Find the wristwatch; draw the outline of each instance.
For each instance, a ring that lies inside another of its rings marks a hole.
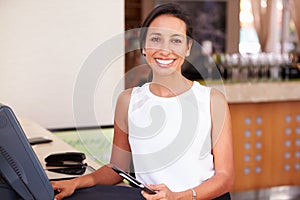
[[[192,188],[191,187],[192,195],[192,200],[196,200],[196,191]]]

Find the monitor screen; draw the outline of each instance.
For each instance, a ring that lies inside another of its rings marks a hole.
[[[0,176],[9,187],[12,188],[15,193],[23,199],[33,199],[50,200],[54,199],[54,192],[50,183],[45,173],[26,136],[18,121],[11,108],[7,106],[0,104]]]

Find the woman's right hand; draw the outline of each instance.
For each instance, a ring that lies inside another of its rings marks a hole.
[[[55,196],[54,200],[60,200],[73,194],[76,188],[76,183],[75,185],[74,180],[63,180],[61,181],[51,181],[51,184],[54,190],[57,194]]]

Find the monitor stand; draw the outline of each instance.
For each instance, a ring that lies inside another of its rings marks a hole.
[[[0,189],[1,199],[10,200],[16,200],[20,199],[19,195],[14,191],[2,176],[1,172],[0,174]]]

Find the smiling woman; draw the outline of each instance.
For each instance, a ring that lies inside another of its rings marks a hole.
[[[148,29],[146,38],[145,47],[143,48],[143,52],[146,57],[146,60],[152,69],[153,73],[153,81],[156,81],[156,77],[159,76],[159,68],[169,68],[176,72],[175,76],[181,73],[181,67],[185,59],[185,56],[189,53],[192,44],[192,40],[188,40],[185,34],[186,30],[186,26],[184,22],[180,19],[172,16],[166,15],[162,15],[153,20],[150,25]]]
[[[144,191],[140,192],[145,199],[230,199],[229,192],[233,185],[234,178],[232,140],[230,113],[224,96],[218,91],[199,84],[184,77],[181,72],[182,65],[189,54],[193,43],[191,38],[192,34],[191,24],[187,16],[177,4],[165,4],[155,8],[146,19],[141,30],[141,51],[144,55],[153,73],[152,81],[141,86],[128,89],[120,93],[116,106],[114,120],[114,137],[110,163],[125,171],[129,171],[132,160],[135,176],[141,183],[146,184],[157,193],[151,195]],[[73,193],[75,189],[100,184],[117,184],[123,179],[111,169],[110,165],[105,165],[93,173],[71,180],[52,183],[55,190],[59,188],[60,193],[56,197],[60,199]]]
[[[188,55],[192,45],[192,40],[188,40],[186,33],[187,28],[185,22],[178,18],[171,15],[162,15],[155,18],[150,24],[146,34],[145,45],[142,50],[148,64],[152,70],[153,76],[152,82],[156,83],[158,85],[163,86],[167,83],[166,88],[172,89],[167,91],[169,96],[173,96],[182,93],[190,88],[193,82],[185,79],[185,85],[178,84],[183,80],[183,76],[181,74],[181,67],[185,60],[185,56]],[[159,96],[163,96],[167,94],[158,93],[160,92],[155,90],[160,88],[158,88],[153,85],[151,87],[152,92]],[[173,87],[167,86],[169,81],[170,80],[177,83]]]

